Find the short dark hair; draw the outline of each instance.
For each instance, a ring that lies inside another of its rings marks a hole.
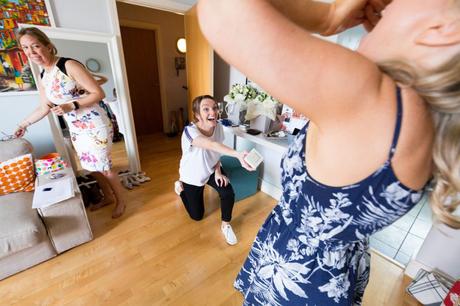
[[[213,100],[215,103],[215,100],[213,96],[209,95],[203,95],[195,97],[192,102],[192,107],[193,121],[196,122],[197,120],[197,115],[199,115],[200,111],[200,107],[202,100],[207,99]]]

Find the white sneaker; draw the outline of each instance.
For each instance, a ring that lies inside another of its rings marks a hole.
[[[175,193],[180,196],[181,193],[184,189],[181,182],[179,181],[175,181],[174,186]]]
[[[226,240],[226,241],[229,245],[233,245],[237,244],[238,241],[236,236],[230,224],[226,224],[221,226],[221,230]]]

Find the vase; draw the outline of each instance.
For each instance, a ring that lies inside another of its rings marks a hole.
[[[260,115],[255,118],[250,120],[250,127],[251,129],[255,129],[261,131],[262,133],[266,133],[269,131],[270,125],[272,121],[271,119],[265,116],[261,115]]]
[[[231,121],[233,125],[239,125],[244,123],[245,110],[242,109],[242,105],[238,103],[227,103],[226,107],[225,108],[227,114],[227,118]]]

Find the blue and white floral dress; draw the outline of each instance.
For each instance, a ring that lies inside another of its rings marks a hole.
[[[71,140],[79,158],[82,168],[89,171],[105,171],[110,170],[112,166],[111,151],[113,134],[112,125],[105,111],[97,103],[87,107],[81,107],[77,110],[70,111],[63,116],[69,128],[71,136]],[[59,58],[56,64],[50,71],[42,73],[42,83],[47,98],[51,102],[57,105],[63,104],[77,100],[87,95],[85,89],[69,76],[65,70],[65,63],[70,58]]]
[[[402,184],[396,177],[391,164],[391,160],[395,150],[401,126],[402,110],[401,96],[398,88],[397,101],[398,108],[396,126],[388,159],[377,171],[358,183],[343,187],[335,187],[327,186],[317,181],[309,175],[305,162],[305,142],[308,124],[299,133],[281,162],[283,194],[279,202],[267,219],[258,233],[251,250],[233,286],[243,293],[245,300],[244,305],[300,305],[317,306],[340,305],[361,305],[363,293],[368,282],[370,269],[370,255],[368,251],[368,236],[391,224],[406,213],[421,199],[423,191],[415,191]]]

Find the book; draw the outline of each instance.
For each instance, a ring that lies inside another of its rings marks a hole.
[[[36,184],[35,192],[33,197],[32,208],[43,208],[65,200],[71,198],[75,195],[72,179],[71,177],[64,177],[47,183],[42,185]]]
[[[263,158],[261,154],[254,148],[249,152],[249,154],[245,156],[244,160],[253,168],[256,169],[260,164],[263,160]]]

